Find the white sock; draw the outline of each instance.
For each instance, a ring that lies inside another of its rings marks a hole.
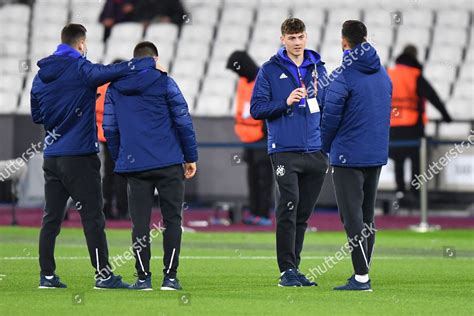
[[[369,277],[368,274],[364,274],[366,275],[355,275],[355,280],[361,283],[367,283],[369,281]]]
[[[46,279],[50,280],[54,278],[54,275],[50,276],[45,276]]]

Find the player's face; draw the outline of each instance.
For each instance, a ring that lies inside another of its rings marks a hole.
[[[285,47],[288,53],[294,56],[299,56],[303,54],[306,46],[307,40],[307,36],[306,32],[302,32],[300,33],[290,34],[286,34],[282,36],[281,37],[281,41],[282,43]]]

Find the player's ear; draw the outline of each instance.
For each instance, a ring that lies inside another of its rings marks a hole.
[[[281,35],[280,38],[281,44],[285,45],[283,44],[285,44],[285,40],[284,35]]]

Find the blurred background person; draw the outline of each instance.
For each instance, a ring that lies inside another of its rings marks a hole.
[[[98,88],[97,92],[96,109],[96,121],[98,133],[98,137],[100,144],[100,148],[103,161],[102,180],[102,187],[104,203],[103,211],[106,219],[124,219],[128,218],[127,182],[125,177],[118,174],[114,173],[115,164],[110,154],[104,134],[102,123],[103,123],[104,105],[105,97],[107,89],[110,83],[106,83]],[[115,197],[117,213],[114,215],[113,203]],[[112,64],[116,64],[125,61],[117,58]]]
[[[172,23],[180,25],[189,20],[190,18],[186,12],[184,7],[180,0],[162,0],[158,1],[154,0],[138,0],[136,6],[137,20],[144,22],[146,26],[151,23],[157,22],[158,23]]]
[[[266,131],[266,127],[263,120],[256,120],[251,117],[250,112],[250,102],[252,94],[259,68],[252,58],[244,51],[234,51],[228,59],[226,68],[231,70],[236,73],[240,77],[237,88],[236,96],[235,133],[243,143],[256,146],[244,148],[243,159],[247,164],[247,180],[249,195],[249,205],[250,215],[243,219],[245,224],[266,226],[272,224],[270,217],[270,211],[273,182],[272,167],[267,153],[266,144],[267,138]]]
[[[404,49],[401,55],[397,57],[395,66],[388,69],[388,73],[393,83],[392,104],[390,139],[393,141],[401,140],[408,141],[420,140],[425,134],[424,130],[427,122],[426,107],[426,100],[433,104],[437,110],[441,113],[444,121],[450,123],[452,120],[446,109],[445,105],[433,88],[423,75],[423,67],[417,59],[417,48],[413,45],[407,45]],[[412,181],[416,175],[420,173],[420,167],[419,146],[414,147],[391,147],[389,153],[390,158],[394,160],[397,196],[405,206],[411,207],[418,205],[415,187],[410,189],[407,193],[404,178],[404,163],[407,158],[411,160],[411,167]]]
[[[111,30],[114,25],[118,23],[135,21],[135,6],[138,0],[107,0],[101,13],[99,17],[99,21],[104,25],[104,42],[107,40],[111,33]]]

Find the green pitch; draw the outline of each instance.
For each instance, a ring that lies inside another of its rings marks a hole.
[[[38,290],[37,229],[17,228],[0,228],[0,315],[68,315],[72,314],[95,315],[224,315],[232,314],[249,315],[376,315],[417,315],[473,315],[474,253],[474,231],[461,230],[419,234],[407,231],[380,231],[377,236],[375,254],[370,275],[374,292],[352,293],[331,291],[333,287],[342,284],[351,274],[352,268],[349,257],[345,257],[325,273],[317,277],[318,288],[277,288],[278,275],[274,250],[274,235],[266,233],[184,233],[179,276],[184,290],[180,292],[159,292],[161,281],[161,235],[154,239],[152,268],[154,291],[146,292],[123,290],[94,290],[93,270],[90,264],[82,231],[78,229],[63,229],[58,239],[56,250],[57,271],[69,289]],[[302,265],[303,272],[322,266],[326,256],[334,256],[346,240],[343,232],[313,232],[307,234]],[[107,230],[111,256],[122,255],[130,246],[130,232],[126,230]],[[134,260],[117,267],[115,273],[122,275],[125,281],[133,282]]]

